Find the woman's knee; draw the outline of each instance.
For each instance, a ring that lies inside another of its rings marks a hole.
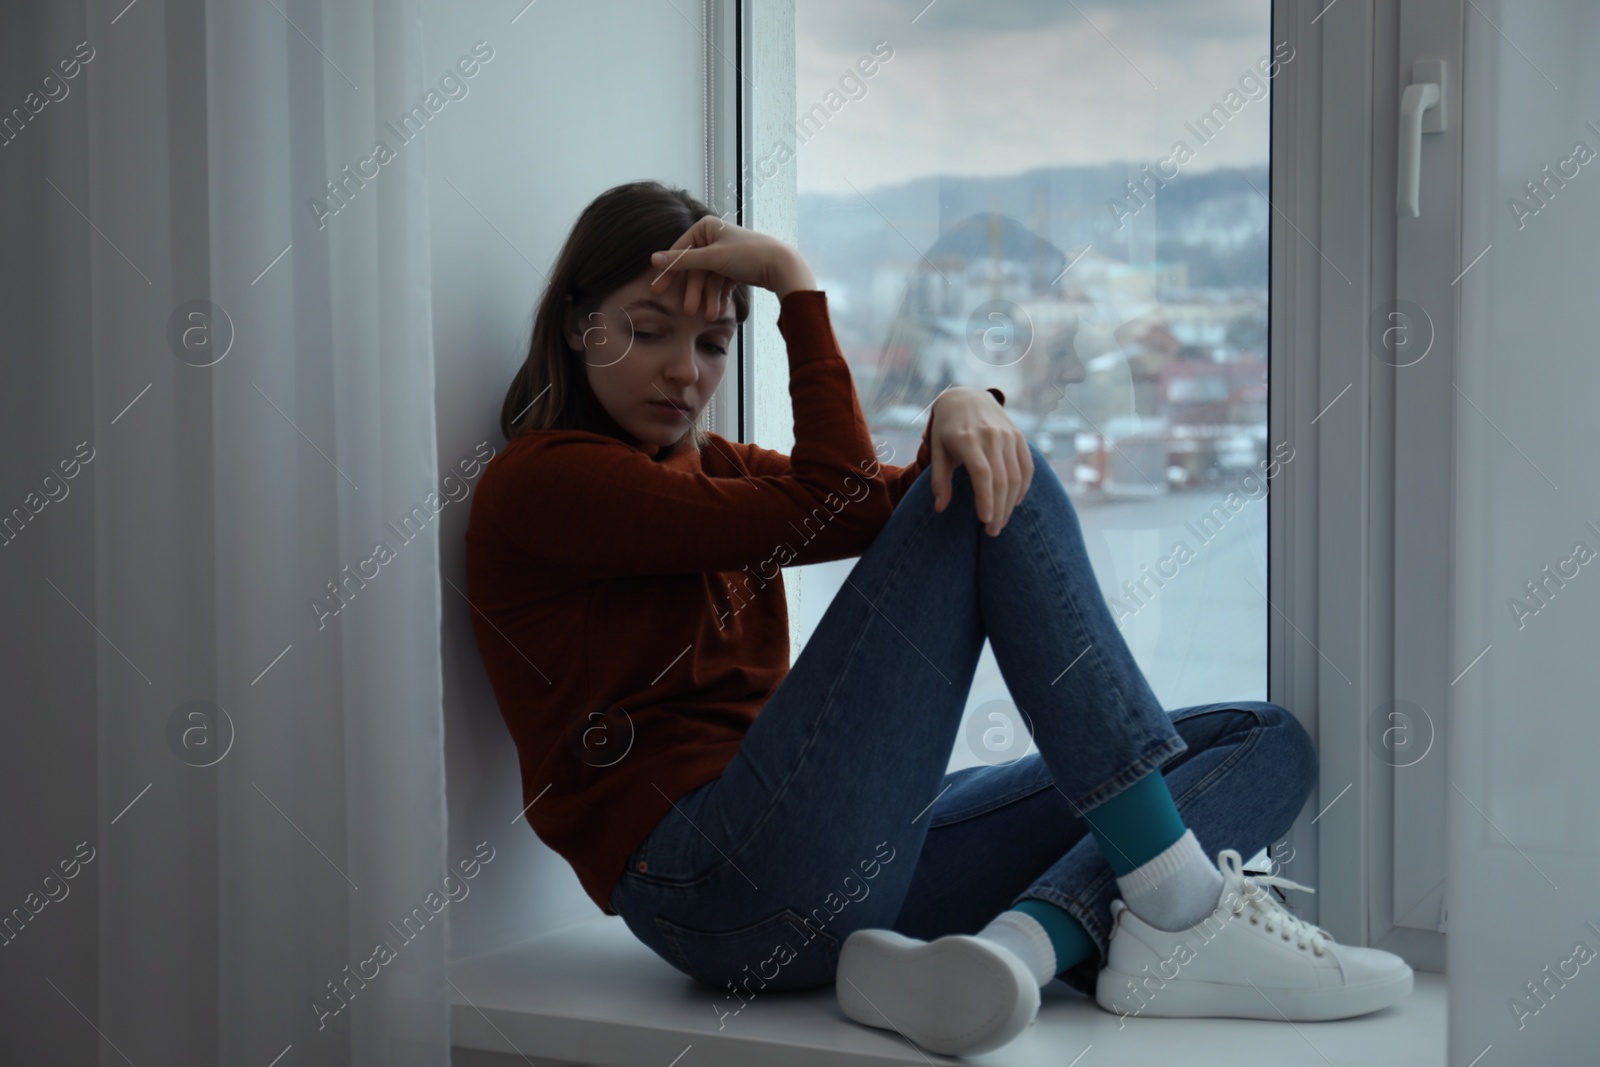
[[[1033,470],[1027,491],[1016,507],[1021,508],[1032,506],[1064,506],[1070,510],[1073,506],[1070,496],[1047,457],[1031,439],[1027,443],[1028,451],[1033,463]]]
[[[1033,480],[1046,476],[1054,476],[1054,471],[1050,464],[1049,459],[1032,440],[1028,439],[1027,444],[1028,450],[1033,463]]]
[[[1302,791],[1302,800],[1311,795],[1319,776],[1320,757],[1314,741],[1305,726],[1286,708],[1274,702],[1260,702],[1254,707],[1272,734],[1273,745],[1286,776],[1299,785]]]
[[[1047,457],[1031,439],[1026,443],[1034,465],[1029,490],[1017,506],[1021,507],[1040,504],[1048,496],[1057,496],[1070,507],[1071,501]],[[966,464],[962,463],[950,469],[952,497],[951,505],[964,505],[963,514],[975,513],[976,491]],[[914,482],[910,492],[926,492],[930,498],[934,495],[931,467],[924,470]],[[1055,493],[1039,493],[1042,480],[1047,478],[1054,482]]]

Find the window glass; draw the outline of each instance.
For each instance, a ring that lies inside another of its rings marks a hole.
[[[1269,100],[1272,79],[1295,59],[1289,45],[1272,46],[1269,5],[1254,0],[1199,4],[1181,1],[934,3],[920,10],[884,0],[797,0],[797,146],[756,159],[757,182],[787,165],[797,169],[799,246],[824,289],[874,437],[895,449],[890,463],[911,462],[931,400],[949,384],[1003,388],[1010,416],[1047,457],[1077,506],[1098,581],[1127,642],[1165,707],[1266,696],[1266,495],[1292,451],[1266,442]],[[802,567],[802,645],[855,561]],[[970,696],[968,713],[1004,710],[1010,695],[987,647]],[[958,742],[951,768],[1015,757],[968,751]]]

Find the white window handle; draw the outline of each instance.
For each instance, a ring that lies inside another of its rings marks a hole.
[[[1436,133],[1445,130],[1444,62],[1440,60],[1417,60],[1413,66],[1413,82],[1403,90],[1400,107],[1398,151],[1397,209],[1400,216],[1419,217],[1422,136],[1424,132]]]

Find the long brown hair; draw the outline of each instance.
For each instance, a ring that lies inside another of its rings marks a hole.
[[[536,312],[527,356],[507,391],[500,416],[501,430],[508,442],[529,429],[598,429],[602,414],[584,375],[583,353],[568,346],[564,337],[565,297],[570,296],[579,322],[598,309],[607,296],[649,269],[653,252],[666,250],[699,219],[714,212],[685,190],[649,180],[618,185],[597,196],[582,212],[565,241]],[[743,323],[750,311],[749,286],[740,283],[731,290],[735,319]],[[708,438],[698,418],[690,430],[695,448],[703,448]]]

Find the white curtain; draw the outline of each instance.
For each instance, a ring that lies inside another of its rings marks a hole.
[[[447,1065],[449,887],[472,857],[446,856],[441,702],[439,545],[425,136],[404,140],[396,128],[437,80],[423,65],[420,4],[335,0],[114,0],[90,5],[10,4],[0,18],[4,299],[0,589],[5,601],[6,751],[0,769],[9,821],[0,909],[24,908],[0,947],[0,1062]],[[55,880],[73,891],[35,910]]]

